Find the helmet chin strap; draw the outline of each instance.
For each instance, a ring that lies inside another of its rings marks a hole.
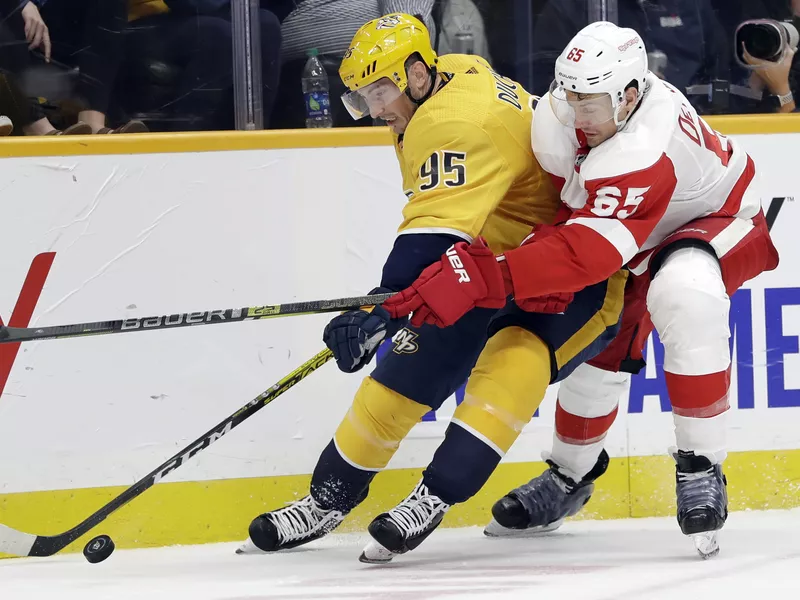
[[[431,84],[427,92],[419,99],[413,97],[410,90],[410,86],[407,86],[405,92],[407,96],[417,107],[421,106],[424,102],[430,98],[436,86],[437,68],[434,66],[428,68],[431,78]]]
[[[618,120],[617,116],[619,112],[619,106],[614,115],[614,121],[616,126],[617,132],[621,131],[624,128],[633,112],[633,110],[630,111],[622,121]]]

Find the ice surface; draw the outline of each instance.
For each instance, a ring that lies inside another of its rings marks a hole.
[[[0,598],[18,600],[129,600],[151,600],[380,599],[384,600],[521,598],[545,600],[674,600],[681,597],[708,600],[746,598],[796,597],[800,588],[800,510],[732,513],[720,537],[722,549],[718,557],[704,562],[697,556],[691,540],[681,535],[674,519],[633,519],[620,521],[568,522],[559,531],[534,539],[489,539],[478,528],[437,530],[420,548],[383,566],[363,565],[356,560],[368,536],[350,534],[332,536],[306,547],[274,555],[235,556],[236,543],[140,550],[118,549],[106,562],[91,566],[80,554],[37,559],[0,560]]]

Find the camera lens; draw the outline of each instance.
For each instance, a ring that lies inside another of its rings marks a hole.
[[[743,44],[752,57],[770,61],[776,61],[780,60],[784,47],[784,41],[778,23],[760,21],[762,22],[746,22],[741,24],[737,30],[735,38],[737,57],[744,64]]]

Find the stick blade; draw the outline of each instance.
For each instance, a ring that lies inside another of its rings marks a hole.
[[[0,524],[0,553],[4,553],[19,556],[29,556],[37,539],[36,535],[25,533]]]

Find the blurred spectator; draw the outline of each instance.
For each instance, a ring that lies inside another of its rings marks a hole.
[[[233,88],[233,43],[230,7],[230,0],[130,0],[130,22],[125,42],[126,62],[131,75],[116,91],[126,113],[141,115],[154,129],[176,131],[225,130],[234,129]],[[264,122],[267,127],[274,102],[279,75],[281,34],[279,21],[269,10],[261,9],[260,16],[262,59],[262,81],[264,88]]]
[[[345,89],[338,76],[338,69],[344,54],[355,33],[365,22],[393,12],[402,12],[418,16],[428,28],[434,43],[436,32],[432,14],[435,0],[299,0],[282,23],[283,41],[281,78],[273,125],[278,128],[304,128],[305,114],[301,85],[302,71],[307,59],[307,52],[313,48],[319,49],[319,57],[329,76],[331,110],[335,126],[353,126],[353,122],[339,99]],[[269,0],[262,0],[262,6],[270,4]],[[367,118],[362,124],[371,125]]]
[[[7,136],[11,134],[13,130],[13,124],[10,118],[4,115],[0,115],[0,136]]]
[[[307,50],[317,48],[321,55],[343,56],[354,34],[365,22],[393,12],[401,12],[420,16],[433,37],[435,31],[432,15],[434,0],[298,0],[295,9],[287,16],[282,25],[284,42],[281,59],[285,62],[299,60],[305,63]]]
[[[750,85],[754,90],[763,92],[762,98],[767,104],[766,109],[776,112],[794,112],[796,107],[789,79],[790,72],[797,49],[787,48],[782,59],[778,63],[752,57],[745,49],[744,54],[746,63],[756,68],[751,72]]]
[[[230,118],[226,118],[227,99],[231,92],[233,60],[231,26],[226,20],[209,16],[180,16],[171,13],[167,4],[161,0],[130,0],[129,25],[125,41],[125,64],[129,77],[120,82],[115,94],[123,110],[146,121],[151,129],[175,131],[214,130],[230,128]]]
[[[37,0],[41,13],[38,17],[32,9],[29,17],[25,17],[25,11],[37,6],[32,2],[28,2],[22,7],[26,38],[31,41],[31,34],[41,30],[40,19],[46,24],[52,44],[52,57],[78,69],[75,95],[82,108],[78,114],[78,122],[88,123],[94,133],[141,132],[147,129],[141,122],[128,123],[117,129],[110,129],[106,124],[110,96],[121,65],[123,53],[123,33],[127,24],[126,0]],[[50,60],[46,33],[41,37],[45,60]],[[36,44],[38,37],[34,37],[30,47]]]
[[[435,38],[434,47],[439,55],[454,53],[482,55],[491,65],[491,58],[483,18],[475,3],[471,0],[438,0],[434,6]]]
[[[727,0],[713,0],[727,39],[726,54],[731,57],[731,67],[727,78],[731,83],[731,99],[728,112],[741,113],[766,112],[793,112],[797,111],[793,93],[798,91],[797,85],[800,80],[800,62],[797,58],[795,49],[787,48],[780,59],[773,62],[752,57],[746,50],[742,52],[742,60],[752,68],[745,68],[733,59],[736,51],[735,32],[742,22],[755,19],[794,20],[794,26],[800,29],[800,0],[748,0],[732,3]]]
[[[4,71],[25,81],[24,93],[31,96],[34,91],[28,89],[35,58],[67,68],[74,67],[77,74],[73,95],[79,104],[78,123],[69,132],[107,133],[147,131],[142,123],[129,123],[116,130],[105,126],[110,94],[120,66],[122,47],[122,33],[125,27],[125,0],[40,0],[32,1],[1,0],[0,7],[5,18],[2,34],[3,40],[0,62]],[[36,106],[27,102],[27,110],[21,109],[23,130],[29,134],[58,133]],[[10,79],[9,90],[15,95],[16,80]],[[35,57],[28,51],[36,51]],[[51,68],[48,72],[58,72]]]
[[[264,127],[267,128],[274,104],[280,76],[280,60],[282,41],[281,23],[275,14],[268,8],[270,0],[262,0],[259,14],[263,100]],[[231,23],[231,0],[165,0],[171,12],[178,16],[210,16],[224,19]]]
[[[618,0],[618,25],[635,29],[643,38],[657,74],[682,91],[694,83],[706,83],[716,78],[719,67],[718,58],[723,41],[717,19],[709,0]],[[589,22],[586,0],[552,0],[547,3],[535,24],[533,35],[533,77],[532,92],[540,95],[546,93],[554,76],[553,71],[555,60],[572,37]]]
[[[484,21],[492,68],[501,74],[521,83],[526,89],[530,87],[529,69],[532,64],[532,57],[529,49],[532,42],[534,20],[532,16],[539,15],[546,0],[532,0],[521,3],[516,0],[475,0]]]
[[[56,128],[46,115],[42,105],[35,99],[26,96],[14,74],[8,71],[0,75],[0,108],[9,115],[17,125],[17,133],[27,135],[66,135],[92,134],[91,126],[83,122],[78,122],[66,127],[62,130]],[[0,135],[10,135],[13,129],[13,125],[6,134],[0,131]],[[22,52],[28,52],[23,45]]]
[[[29,47],[44,47],[46,41],[46,51],[42,52],[43,58],[49,61],[50,53],[49,31],[42,21],[27,26],[22,16],[25,10],[15,11],[14,6],[0,25],[0,109],[9,116],[11,121],[16,124],[16,133],[28,135],[87,134],[93,133],[91,126],[82,122],[75,123],[62,131],[57,129],[45,115],[44,111],[38,100],[28,97],[23,91],[18,74],[24,76],[33,63]],[[6,125],[3,130],[7,132],[0,135],[9,135],[13,128]],[[23,30],[27,31],[29,42],[20,34]]]

